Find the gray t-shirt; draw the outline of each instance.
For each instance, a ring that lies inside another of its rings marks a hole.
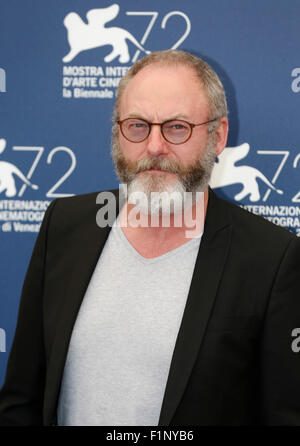
[[[173,352],[188,294],[201,238],[195,238],[168,253],[152,259],[144,258],[133,248],[118,225],[114,225],[99,259],[82,303],[72,334],[64,370],[58,409],[58,425],[153,426],[158,424],[161,407]]]

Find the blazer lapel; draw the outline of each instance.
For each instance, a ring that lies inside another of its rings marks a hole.
[[[205,331],[212,309],[230,246],[231,234],[230,218],[225,203],[218,199],[212,191],[210,191],[208,207],[204,231],[199,249],[189,293],[181,325],[174,350],[160,416],[159,425],[165,426],[169,424],[182,397],[201,346]]]
[[[47,378],[47,383],[45,397],[45,412],[49,419],[44,421],[49,422],[56,422],[56,410],[59,394],[62,376],[64,368],[70,340],[75,321],[87,288],[98,260],[109,234],[111,227],[107,226],[103,228],[99,228],[96,223],[96,213],[98,209],[96,206],[96,193],[92,203],[93,208],[89,220],[85,222],[85,227],[81,226],[77,228],[78,233],[77,242],[74,246],[74,251],[71,255],[71,261],[68,270],[69,284],[67,292],[64,298],[64,303],[61,309],[57,324],[56,335],[53,346],[48,368],[49,372]],[[117,199],[117,214],[119,210]],[[111,191],[116,195],[117,191]]]

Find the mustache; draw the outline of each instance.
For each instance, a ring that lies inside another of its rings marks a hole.
[[[167,172],[175,174],[182,175],[186,174],[188,171],[188,169],[181,165],[183,164],[176,162],[178,161],[167,159],[169,158],[148,157],[135,162],[129,162],[128,168],[130,169],[131,173],[136,174],[153,169],[160,170],[163,172]]]

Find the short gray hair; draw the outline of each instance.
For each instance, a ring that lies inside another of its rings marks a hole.
[[[134,64],[120,81],[117,91],[115,106],[114,105],[113,121],[115,122],[120,119],[120,104],[122,96],[126,87],[132,78],[141,70],[148,65],[157,64],[164,66],[173,65],[181,65],[192,68],[194,70],[205,90],[209,101],[209,114],[208,119],[227,117],[228,111],[224,88],[218,76],[211,66],[201,59],[185,51],[179,50],[165,50],[151,53],[138,61]],[[210,132],[214,129],[216,123],[212,123],[210,127]]]

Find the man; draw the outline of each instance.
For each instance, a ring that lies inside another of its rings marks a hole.
[[[53,201],[45,216],[24,284],[16,333],[8,365],[6,380],[0,395],[0,419],[2,424],[117,425],[300,425],[300,358],[292,348],[292,331],[300,324],[300,242],[293,234],[216,197],[207,186],[215,159],[225,147],[228,129],[226,100],[222,84],[211,68],[200,59],[181,51],[170,50],[151,54],[135,64],[120,83],[114,116],[112,152],[117,172],[122,182],[128,186],[128,197],[113,227],[100,227],[103,219],[96,224],[96,193]],[[154,192],[176,193],[170,209],[169,225],[164,225],[165,210],[161,200],[131,200],[136,191],[149,199]],[[205,217],[204,231],[197,229],[192,237],[187,235],[188,224],[175,225],[176,216],[187,213],[197,221]],[[187,207],[185,198],[187,192],[193,195]],[[145,224],[134,225],[143,214]]]

